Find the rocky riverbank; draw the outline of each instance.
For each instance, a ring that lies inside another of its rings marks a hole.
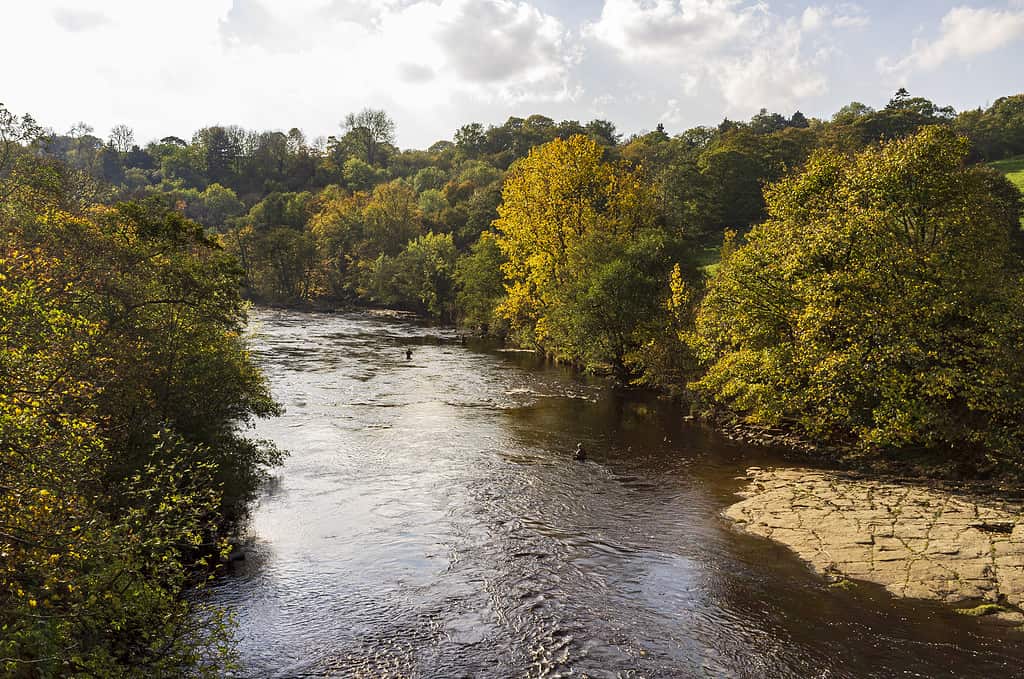
[[[1024,622],[1024,502],[893,481],[873,480],[806,469],[770,469],[752,468],[748,470],[749,484],[740,494],[744,499],[725,510],[726,516],[747,532],[785,544],[831,581],[864,580],[880,584],[896,596],[933,599],[964,606],[963,613],[992,614],[998,621],[1019,625]]]

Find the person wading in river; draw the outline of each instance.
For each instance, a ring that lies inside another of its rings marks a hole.
[[[574,452],[574,459],[578,461],[583,461],[587,459],[586,451],[583,446],[582,442],[578,442],[576,448]]]

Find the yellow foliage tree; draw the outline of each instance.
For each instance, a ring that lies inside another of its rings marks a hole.
[[[566,140],[558,139],[536,148],[510,169],[495,223],[499,245],[508,260],[502,267],[507,281],[507,295],[497,312],[509,322],[513,334],[521,343],[533,345],[561,358],[594,364],[605,363],[619,371],[648,302],[659,296],[650,292],[650,279],[663,286],[665,279],[640,262],[649,260],[662,245],[661,240],[638,238],[655,224],[651,194],[644,187],[640,171],[603,161],[604,150],[589,138],[577,135]],[[642,240],[646,247],[633,247]]]

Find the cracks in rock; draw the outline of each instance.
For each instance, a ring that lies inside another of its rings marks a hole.
[[[951,602],[980,597],[1019,606],[1024,602],[1024,505],[899,483],[842,477],[812,470],[750,470],[751,485],[741,494],[746,498],[729,510],[729,515],[744,517],[743,529],[787,545],[826,577],[852,577],[874,581],[901,595],[931,598]],[[999,526],[1000,532],[979,531],[979,524]]]

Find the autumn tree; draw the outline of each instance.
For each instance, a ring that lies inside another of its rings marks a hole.
[[[915,135],[848,157],[833,151],[817,151],[802,174],[777,182],[767,192],[768,220],[750,233],[745,243],[722,262],[696,319],[696,343],[708,373],[694,385],[711,400],[762,424],[791,423],[817,440],[852,444],[861,449],[930,449],[943,461],[975,470],[1020,463],[1024,430],[1024,324],[1018,312],[1024,300],[1019,257],[1019,194],[991,169],[965,165],[969,142],[946,128],[928,127]]]
[[[495,224],[499,245],[507,260],[503,267],[507,282],[507,296],[497,311],[508,321],[515,338],[565,359],[609,367],[625,377],[625,356],[635,341],[632,331],[638,327],[638,315],[657,302],[658,294],[639,279],[659,278],[659,267],[670,266],[667,254],[656,263],[641,255],[633,264],[629,244],[648,241],[640,236],[655,229],[651,197],[638,173],[604,161],[602,146],[580,134],[565,140],[557,139],[533,150],[509,170]]]
[[[80,175],[48,158],[20,165],[16,188],[0,208],[0,408],[0,672],[6,676],[221,676],[231,669],[228,632],[217,611],[204,611],[186,595],[205,582],[226,546],[223,538],[240,523],[265,468],[280,459],[275,451],[245,437],[239,425],[278,411],[242,340],[244,308],[238,294],[238,267],[199,226],[159,199],[106,206],[94,204],[77,183]]]
[[[383,254],[391,256],[397,254],[408,242],[422,233],[422,218],[416,194],[408,184],[400,179],[380,185],[374,189],[370,200],[363,210],[363,217],[365,241],[362,249],[367,258]]]

